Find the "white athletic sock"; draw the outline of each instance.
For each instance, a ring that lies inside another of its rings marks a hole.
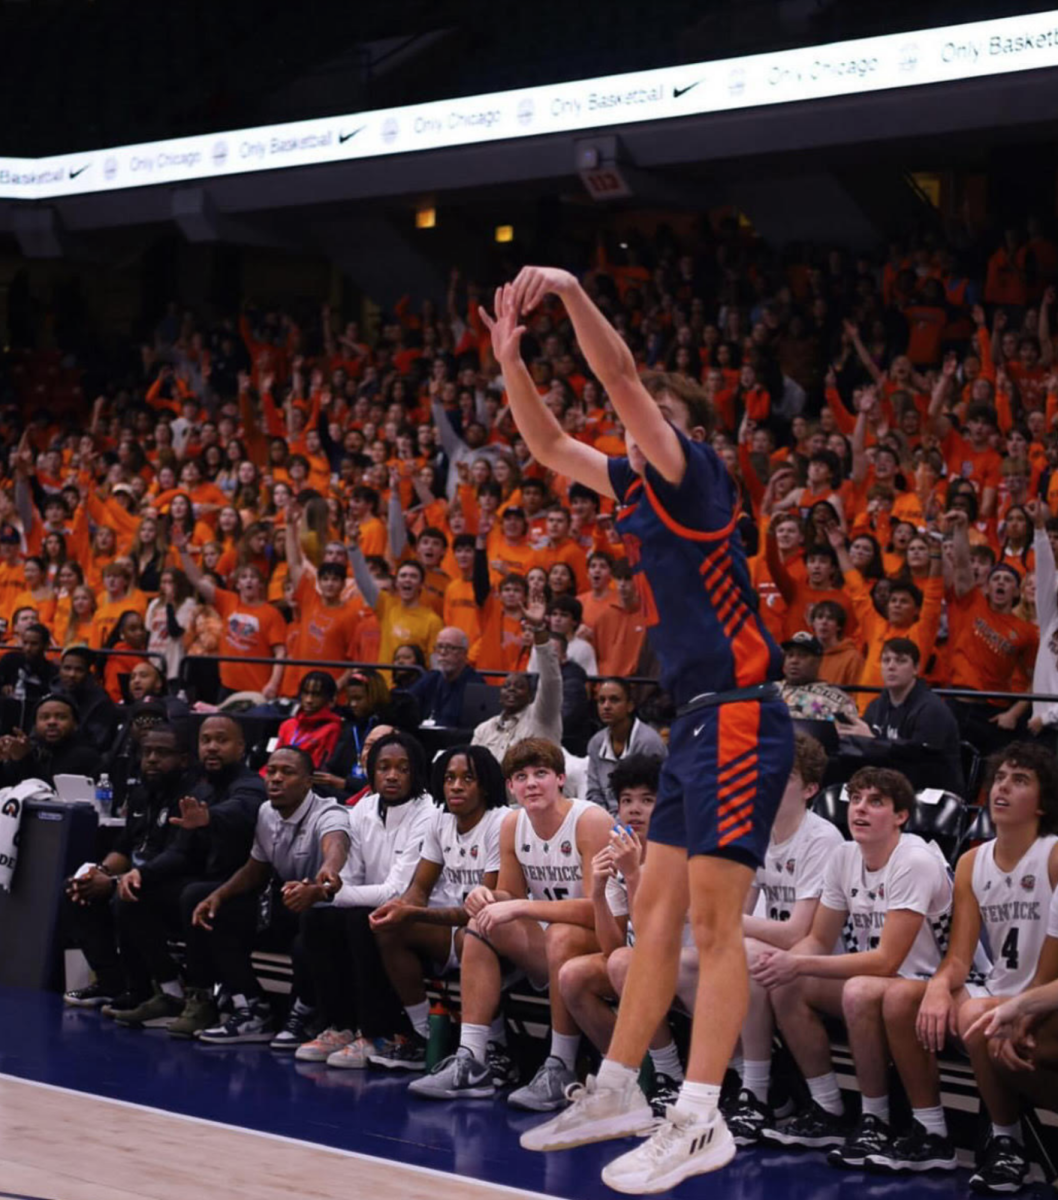
[[[460,1040],[460,1047],[469,1049],[476,1060],[483,1063],[486,1059],[487,1045],[489,1037],[489,1027],[485,1025],[476,1025],[464,1023],[461,1025]]]
[[[507,1030],[505,1017],[501,1014],[494,1019],[490,1025],[489,1030],[489,1041],[500,1046],[507,1046]]]
[[[173,980],[164,982],[159,985],[163,994],[167,995],[176,999],[184,999],[184,990],[179,980]]]
[[[234,1009],[239,1010],[249,1007],[249,1003],[247,997],[243,994],[232,994],[232,1002]]]
[[[746,1059],[744,1063],[742,1078],[743,1087],[752,1093],[763,1104],[767,1103],[770,1085],[771,1067],[771,1060],[756,1061]]]
[[[417,1004],[405,1006],[405,1011],[415,1033],[427,1040],[429,1036],[429,1002],[425,1000]]]
[[[604,1057],[600,1067],[597,1078],[597,1082],[600,1087],[615,1090],[620,1090],[626,1087],[629,1082],[637,1080],[638,1070]]]
[[[827,1112],[833,1115],[841,1115],[844,1111],[840,1090],[835,1073],[831,1072],[822,1076],[806,1079],[812,1099]]]
[[[1022,1140],[1022,1134],[1020,1121],[1012,1125],[1006,1126],[992,1123],[992,1136],[997,1137],[1004,1136],[1012,1138],[1020,1143]]]
[[[869,1097],[863,1094],[861,1101],[863,1115],[871,1115],[889,1125],[889,1097],[885,1095],[880,1097]]]
[[[294,1002],[292,1011],[300,1016],[306,1016],[312,1013],[314,1010],[312,1006],[305,1003],[298,997]]]
[[[675,1107],[685,1113],[692,1114],[702,1121],[712,1120],[718,1109],[721,1086],[684,1080]]]
[[[650,1049],[649,1053],[656,1073],[664,1075],[676,1082],[682,1082],[684,1078],[682,1067],[675,1042],[671,1040],[666,1046],[659,1049]]]
[[[912,1108],[913,1119],[917,1121],[931,1134],[943,1138],[948,1137],[948,1130],[943,1107],[938,1105],[933,1107],[921,1108]]]
[[[581,1036],[579,1033],[572,1035],[564,1035],[553,1030],[551,1036],[551,1044],[550,1055],[559,1058],[571,1072],[576,1069],[576,1059],[579,1048]]]

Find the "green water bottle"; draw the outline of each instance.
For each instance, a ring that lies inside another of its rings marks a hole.
[[[439,1003],[432,1006],[429,1018],[429,1032],[426,1057],[427,1071],[431,1070],[448,1055],[452,1029],[452,1019],[446,1008]]]

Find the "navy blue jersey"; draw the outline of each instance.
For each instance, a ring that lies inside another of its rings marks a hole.
[[[608,460],[609,478],[620,506],[616,520],[646,608],[650,641],[660,661],[662,684],[679,706],[701,693],[733,690],[780,678],[782,654],[759,617],[742,541],[737,530],[739,508],[736,484],[711,446],[690,440],[676,429],[687,465],[679,486],[672,486],[649,464],[640,478],[624,456]]]

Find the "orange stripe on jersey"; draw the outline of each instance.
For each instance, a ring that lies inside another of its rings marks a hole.
[[[750,686],[767,681],[771,658],[769,649],[756,621],[751,618],[746,621],[742,628],[732,640],[732,651],[735,662],[735,679],[738,687]]]
[[[669,530],[677,535],[694,541],[715,542],[729,537],[736,527],[741,514],[736,507],[730,521],[721,529],[710,532],[704,532],[691,529],[679,523],[666,511],[648,482],[643,480],[645,492],[656,514]]]
[[[760,704],[755,701],[721,705],[718,715],[717,758],[718,763],[731,763],[759,750]],[[746,784],[727,785],[732,794],[727,801],[731,808],[730,815],[725,816],[719,827],[721,834],[717,846],[723,847],[752,828],[752,817],[757,779],[754,772],[753,787],[747,799],[743,794]]]

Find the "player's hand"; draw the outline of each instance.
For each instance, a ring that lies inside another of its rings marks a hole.
[[[414,906],[408,904],[397,897],[386,902],[369,914],[369,923],[372,929],[394,927],[409,920],[415,910]]]
[[[327,898],[323,887],[307,879],[300,881],[291,881],[284,884],[281,895],[285,906],[289,911],[299,914],[310,908],[315,904]]]
[[[522,902],[518,900],[508,900],[506,901],[497,901],[485,907],[475,918],[478,930],[485,938],[489,937],[501,926],[519,918],[522,914],[521,910]]]
[[[278,694],[278,686],[270,681],[262,690],[262,694],[266,701],[270,702],[276,698]]]
[[[532,312],[548,294],[554,294],[560,297],[577,286],[577,280],[571,273],[558,268],[527,266],[520,271],[513,284],[512,291],[516,314]]]
[[[213,922],[222,902],[217,894],[213,893],[202,900],[195,908],[192,915],[192,925],[199,927],[211,932],[213,928]]]
[[[921,1002],[916,1020],[916,1035],[919,1042],[925,1050],[937,1054],[943,1050],[948,1032],[956,1034],[956,1011],[949,988],[944,986],[935,988],[928,987]]]
[[[121,875],[117,880],[118,896],[125,902],[138,902],[140,898],[139,893],[142,886],[142,878],[140,872],[136,867]]]
[[[206,827],[210,821],[209,805],[191,796],[183,796],[179,802],[179,817],[169,817],[169,823],[186,830],[191,830]]]
[[[1012,708],[989,719],[990,723],[996,724],[1000,728],[1009,732],[1016,728],[1018,721],[1018,715],[1013,707]]]
[[[610,845],[614,866],[626,879],[633,878],[638,874],[642,857],[643,846],[635,832],[617,825],[610,833]]]
[[[990,1039],[988,1045],[990,1055],[996,1063],[1013,1072],[1035,1071],[1036,1040],[1030,1033],[1019,1037]]]
[[[944,515],[943,519],[949,532],[954,532],[960,528],[967,529],[969,522],[968,515],[961,510],[956,509],[950,511]]]
[[[474,917],[481,913],[485,907],[497,903],[495,895],[490,889],[480,885],[472,890],[467,896],[464,903],[464,907],[469,916]]]
[[[605,894],[606,887],[608,880],[616,874],[614,865],[612,848],[608,845],[597,851],[592,860],[592,890],[593,898],[602,898]]]
[[[1042,716],[1034,715],[1027,721],[1027,728],[1034,736],[1038,736],[1044,727],[1044,722]]]
[[[109,896],[114,885],[113,877],[96,867],[92,867],[86,874],[68,880],[66,891],[71,900],[83,906],[105,899]]]
[[[491,336],[493,352],[498,362],[502,364],[512,362],[520,358],[521,337],[526,333],[526,328],[518,323],[518,308],[513,297],[512,285],[508,284],[496,289],[494,300],[495,318],[491,317],[484,308],[479,306],[479,313]]]
[[[980,1034],[989,1039],[1013,1036],[1022,1019],[1020,996],[1007,1000],[995,1007],[980,1014],[966,1031],[964,1040],[967,1040],[976,1034]]]
[[[313,773],[312,778],[312,782],[314,786],[326,786],[338,790],[344,789],[345,785],[345,780],[335,775],[326,772],[318,771]]]
[[[774,950],[761,954],[751,968],[750,973],[756,982],[768,990],[789,983],[798,975],[799,958],[786,950]]]
[[[342,880],[339,872],[328,866],[323,866],[317,873],[314,881],[332,896],[342,888]]]

